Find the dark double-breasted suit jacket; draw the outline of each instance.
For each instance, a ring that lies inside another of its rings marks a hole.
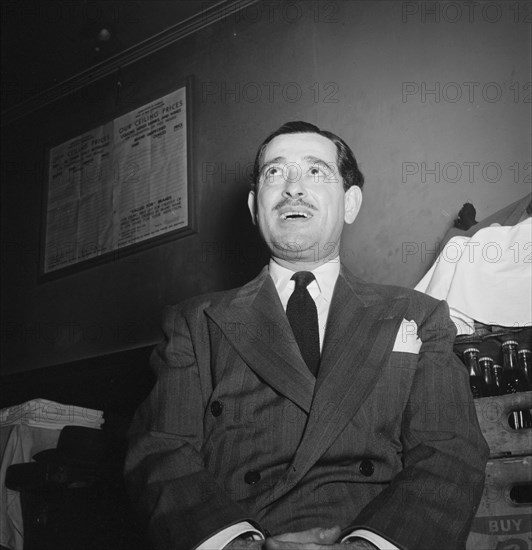
[[[318,377],[314,378],[303,361],[267,267],[256,279],[239,289],[195,298],[167,310],[164,323],[165,339],[154,351],[151,364],[159,378],[151,394],[139,409],[133,423],[126,467],[126,483],[142,517],[147,521],[151,538],[156,549],[181,550],[193,548],[225,527],[246,520],[272,534],[340,524],[346,533],[358,527],[371,529],[404,549],[462,548],[482,490],[487,448],[480,432],[468,385],[468,373],[451,351],[456,330],[449,319],[446,304],[407,289],[364,283],[342,268],[331,302]]]

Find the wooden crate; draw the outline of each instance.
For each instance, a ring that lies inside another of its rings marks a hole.
[[[489,446],[491,457],[498,457],[530,454],[532,450],[532,426],[526,429],[516,430],[509,425],[509,417],[514,410],[527,409],[532,409],[532,391],[519,393],[475,399],[476,412],[482,432]]]
[[[532,550],[532,506],[530,502],[519,503],[515,501],[514,492],[519,487],[529,494],[532,488],[532,426],[517,430],[511,427],[509,420],[514,411],[532,409],[532,391],[477,399],[475,405],[480,427],[490,449],[490,458],[486,467],[486,481],[483,495],[467,541],[467,550]]]
[[[518,486],[528,486],[528,492],[532,483],[532,456],[513,457],[490,459],[486,468],[486,484],[476,517],[474,519],[466,546],[467,550],[530,550],[532,546],[532,504],[517,504],[512,498],[513,494],[512,489]]]

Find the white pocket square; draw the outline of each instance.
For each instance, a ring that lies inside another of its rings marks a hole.
[[[403,319],[395,340],[392,352],[403,352],[407,353],[418,354],[422,344],[422,342],[417,335],[417,323],[413,320]]]

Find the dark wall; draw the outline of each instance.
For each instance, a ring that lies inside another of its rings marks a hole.
[[[428,13],[423,2],[368,2],[358,1],[267,3],[252,6],[123,69],[123,94],[117,105],[113,75],[3,128],[2,228],[3,250],[3,372],[16,372],[150,344],[160,339],[159,324],[162,307],[192,295],[239,285],[257,273],[266,258],[246,213],[247,175],[257,147],[263,137],[285,121],[303,119],[340,134],[352,146],[367,180],[362,211],[354,225],[346,229],[343,250],[345,263],[359,275],[376,281],[414,286],[434,259],[433,251],[465,201],[473,200],[480,219],[525,195],[530,189],[530,33],[525,14],[502,3],[481,3],[472,11],[453,1],[455,12],[439,7],[437,15]],[[197,207],[197,234],[44,283],[37,283],[45,145],[55,144],[180,86],[188,75],[193,75],[193,164],[190,168]]]

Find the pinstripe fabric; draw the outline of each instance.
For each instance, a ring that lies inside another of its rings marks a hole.
[[[191,548],[228,525],[245,519],[273,534],[338,523],[348,532],[355,527],[368,527],[404,549],[461,548],[481,493],[487,449],[479,430],[468,387],[467,372],[451,353],[454,333],[445,304],[409,290],[364,283],[342,269],[331,304],[318,378],[313,377],[304,363],[268,272],[264,270],[256,279],[241,289],[197,298],[168,310],[165,317],[165,340],[155,351],[151,361],[159,380],[135,417],[126,467],[127,483],[142,516],[147,518],[156,548],[178,550]],[[419,355],[391,351],[399,328],[404,318],[416,321],[423,344]],[[257,484],[246,483],[250,470],[260,474]]]

